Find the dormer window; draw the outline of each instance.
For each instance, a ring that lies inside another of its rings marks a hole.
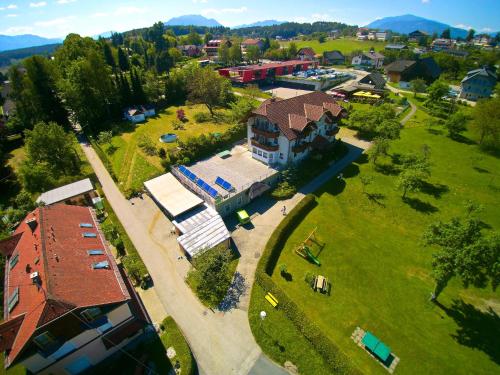
[[[97,236],[97,234],[96,233],[88,232],[84,232],[82,235],[83,237],[88,238],[96,238]]]
[[[79,224],[80,228],[93,228],[93,225],[90,223],[81,223]]]

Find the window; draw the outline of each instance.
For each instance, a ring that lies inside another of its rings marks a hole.
[[[88,255],[103,255],[104,253],[104,251],[99,249],[92,249],[87,251]]]
[[[283,153],[279,153],[279,158],[282,159],[283,159]]]
[[[83,237],[88,238],[96,238],[97,236],[97,234],[96,233],[88,232],[84,232],[83,235]]]
[[[11,312],[12,310],[17,304],[19,300],[19,287],[16,287],[12,293],[9,297],[8,302],[8,311]]]
[[[9,261],[9,268],[11,271],[18,262],[19,260],[19,253],[17,253],[11,257]]]
[[[257,153],[257,148],[253,147],[253,153]]]
[[[269,159],[271,162],[274,158],[274,155],[275,154],[271,153],[269,155]]]
[[[90,368],[92,366],[88,358],[86,357],[80,357],[65,367],[65,369],[69,374],[74,375],[81,373],[86,370]]]
[[[90,223],[81,223],[79,224],[80,228],[93,228],[93,225]]]
[[[258,150],[258,155],[261,156],[262,156],[262,151],[260,150]]]
[[[263,157],[266,158],[268,157],[268,154],[265,152],[263,152]]]
[[[82,311],[81,314],[85,319],[87,322],[91,322],[101,315],[102,315],[102,310],[98,307],[93,307]]]
[[[45,351],[57,343],[55,338],[50,332],[46,331],[41,334],[37,336],[33,339],[33,341],[40,349]]]
[[[110,268],[109,263],[108,261],[100,261],[102,262],[97,262],[92,264],[92,268],[95,269],[108,269]]]

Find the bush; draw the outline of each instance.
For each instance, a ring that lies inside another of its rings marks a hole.
[[[158,155],[161,159],[165,159],[167,154],[165,149],[163,148],[159,148],[158,151]]]
[[[297,191],[295,186],[290,184],[288,181],[284,181],[279,183],[275,189],[271,192],[271,195],[274,199],[279,200],[283,200],[288,199],[294,196],[296,192]]]
[[[145,135],[141,135],[138,140],[138,145],[146,154],[150,156],[154,156],[157,152],[156,153],[156,148],[151,138]]]
[[[201,123],[208,122],[211,120],[211,116],[210,115],[208,112],[203,112],[199,111],[201,112],[196,112],[194,115],[194,119],[196,123]]]

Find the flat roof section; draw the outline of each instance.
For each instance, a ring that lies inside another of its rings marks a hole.
[[[47,205],[63,201],[72,197],[80,195],[95,190],[90,180],[87,178],[82,180],[66,185],[60,187],[46,192],[41,194],[36,201],[38,203],[43,202]]]
[[[223,187],[215,183],[218,176],[233,186],[236,193],[248,188],[254,183],[262,180],[278,172],[276,169],[272,168],[257,160],[253,159],[251,154],[245,146],[241,145],[236,145],[230,151],[230,156],[221,157],[216,155],[204,160],[198,162],[188,167],[191,172],[208,183],[212,187],[222,196],[226,196],[229,193]]]
[[[158,203],[174,218],[189,210],[190,210],[203,203],[203,200],[185,187],[170,173],[165,174],[145,182],[144,183],[145,187]]]
[[[192,257],[197,255],[220,244],[230,238],[230,234],[225,224],[220,215],[216,213],[217,214],[207,220],[201,221],[199,225],[195,228],[177,238],[177,240],[184,250]]]

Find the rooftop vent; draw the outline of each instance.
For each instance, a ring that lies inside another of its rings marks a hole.
[[[36,218],[32,218],[28,220],[26,220],[26,224],[28,225],[32,232],[32,234],[35,230],[37,226],[37,222]]]

